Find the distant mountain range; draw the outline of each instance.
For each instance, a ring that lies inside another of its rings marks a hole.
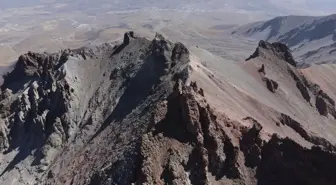
[[[309,3],[304,1],[288,1],[284,2],[279,0],[265,0],[267,1],[252,0],[248,1],[244,0],[211,0],[207,1],[201,0],[193,0],[195,1],[185,0],[158,1],[142,0],[129,0],[121,1],[117,0],[113,1],[107,0],[90,1],[84,0],[76,0],[72,1],[68,0],[57,0],[59,1],[52,0],[48,1],[30,0],[14,0],[10,1],[4,1],[0,2],[0,9],[13,8],[42,5],[46,6],[56,4],[67,4],[71,5],[65,9],[73,9],[85,11],[97,8],[103,9],[120,10],[134,10],[152,7],[171,9],[181,9],[211,11],[229,11],[236,12],[234,11],[250,12],[248,13],[255,12],[264,13],[273,16],[291,14],[300,14],[319,15],[321,14],[335,11],[334,5],[335,5],[334,1],[326,0],[319,0],[321,1],[311,0]]]
[[[336,25],[336,15],[331,15],[327,16],[316,17],[304,16],[289,16],[279,17],[266,21],[257,22],[242,26],[234,30],[231,34],[246,37],[257,40],[264,40],[272,42],[280,42],[286,44],[293,52],[299,64],[300,65],[305,66],[314,63],[336,63],[336,31],[335,33]]]

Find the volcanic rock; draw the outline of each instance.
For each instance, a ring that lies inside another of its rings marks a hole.
[[[181,43],[173,43],[159,33],[151,40],[138,36],[133,32],[127,32],[121,42],[111,43],[48,54],[28,53],[20,56],[12,71],[5,75],[0,97],[0,148],[2,161],[0,180],[1,184],[44,184],[48,185],[69,184],[83,185],[176,184],[238,184],[256,185],[277,184],[335,184],[336,158],[334,117],[326,118],[329,114],[335,116],[335,104],[331,94],[323,90],[326,86],[321,86],[310,81],[296,67],[288,48],[279,43],[271,44],[261,41],[255,55],[247,62],[237,64],[228,62],[199,48],[190,49]],[[208,59],[207,67],[200,63]]]

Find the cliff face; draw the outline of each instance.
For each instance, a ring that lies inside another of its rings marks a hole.
[[[216,113],[202,96],[194,82],[192,86],[179,88],[177,83],[175,90],[165,103],[160,104],[154,113],[154,125],[147,134],[143,136],[140,148],[141,169],[139,170],[136,183],[143,184],[234,184],[316,184],[324,183],[333,185],[336,179],[332,175],[336,169],[330,162],[335,163],[336,157],[332,152],[315,146],[310,149],[305,148],[287,138],[281,138],[276,134],[272,135],[269,141],[263,139],[263,126],[251,116],[243,119],[252,123],[252,127],[244,127],[238,122],[230,120],[226,115]],[[328,158],[328,162],[322,159],[322,157]],[[310,162],[314,160],[314,165]]]
[[[335,123],[335,104],[333,98],[323,88],[307,79],[295,66],[288,48],[284,45],[261,42],[255,54],[245,63],[240,64],[226,63],[199,48],[190,50],[180,43],[173,43],[159,34],[152,40],[136,36],[134,32],[127,32],[122,43],[104,44],[96,47],[62,51],[54,54],[29,53],[21,56],[11,72],[4,76],[4,83],[1,87],[0,106],[0,144],[1,156],[4,160],[0,167],[2,173],[0,179],[3,184],[76,184],[80,185],[141,184],[247,184],[255,185],[278,184],[335,184],[335,141],[332,136],[333,131],[331,123]],[[329,130],[326,135],[316,132],[322,128]],[[306,119],[300,112],[311,115]],[[208,62],[208,67],[203,66],[204,61]],[[312,124],[312,120],[323,120]],[[287,96],[294,97],[289,102]]]
[[[264,131],[262,126],[256,119],[249,117],[243,119],[253,125],[249,127],[242,126],[239,122],[230,120],[226,115],[216,113],[206,101],[194,82],[191,86],[185,86],[177,82],[173,93],[168,97],[167,101],[159,102],[153,112],[149,127],[146,133],[142,136],[137,149],[136,168],[132,177],[126,177],[117,169],[124,170],[128,167],[129,163],[114,163],[107,166],[93,177],[90,184],[128,184],[132,183],[139,184],[197,184],[201,185],[214,184],[314,184],[334,184],[336,179],[332,176],[335,170],[336,155],[332,152],[317,146],[308,149],[288,138],[281,138],[274,133],[268,141],[263,138]],[[282,124],[291,124],[288,119]]]

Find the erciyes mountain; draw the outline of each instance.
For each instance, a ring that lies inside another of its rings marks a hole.
[[[328,0],[249,0],[176,0],[166,1],[132,0],[98,0],[94,1],[74,0],[13,0],[0,2],[0,185],[332,185],[336,185],[336,82],[336,30],[335,2]]]
[[[198,185],[245,184],[253,185],[284,184],[336,184],[335,174],[336,170],[336,111],[335,107],[336,87],[333,82],[336,72],[335,64],[322,64],[304,68],[300,68],[290,50],[284,43],[260,41],[255,50],[246,56],[246,61],[234,62],[223,59],[199,47],[189,47],[179,42],[174,43],[162,35],[157,33],[154,38],[150,39],[133,32],[126,32],[122,41],[102,44],[74,49],[66,49],[56,53],[41,53],[29,52],[20,56],[17,61],[5,75],[1,88],[0,107],[0,116],[1,184],[91,185],[168,184],[194,184]]]

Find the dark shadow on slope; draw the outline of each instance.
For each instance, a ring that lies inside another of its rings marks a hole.
[[[15,168],[15,166],[24,160],[30,155],[33,153],[31,153],[34,149],[42,147],[42,143],[40,143],[39,146],[34,147],[28,146],[26,146],[23,144],[20,146],[19,151],[15,157],[13,159],[7,166],[0,175],[0,177],[4,175],[6,172],[10,171]],[[36,156],[35,161],[41,159],[41,156]],[[35,165],[37,164],[33,164],[31,165]]]
[[[208,184],[207,181],[207,175],[205,170],[207,167],[207,161],[203,157],[206,152],[203,148],[198,146],[193,149],[191,155],[190,153],[189,159],[185,168],[186,171],[190,172],[189,177],[191,184],[196,185],[203,185]]]
[[[14,123],[11,127],[9,134],[10,141],[9,139],[10,146],[7,152],[10,152],[18,148],[18,154],[14,158],[8,165],[1,175],[13,169],[16,165],[22,161],[27,157],[32,154],[32,151],[36,150],[34,154],[35,159],[31,165],[38,165],[42,156],[43,158],[42,148],[46,143],[49,135],[54,132],[54,124],[56,124],[57,118],[64,116],[67,111],[67,103],[68,101],[65,94],[67,90],[61,88],[61,86],[58,86],[56,91],[48,95],[50,97],[41,97],[41,100],[37,106],[32,102],[36,101],[29,95],[29,99],[31,107],[25,118],[25,121],[21,122],[18,116],[15,117]],[[49,110],[46,116],[46,120],[44,122],[39,119],[38,114],[44,110]],[[20,111],[17,104],[12,104],[12,112],[16,112]],[[64,118],[60,119],[63,129],[67,128],[66,121]],[[32,93],[28,90],[28,94]],[[70,137],[65,133],[66,137]]]
[[[119,53],[129,44],[131,39],[134,38],[135,38],[134,33],[133,31],[129,32],[128,32],[124,34],[124,36],[123,43],[121,45],[117,46],[115,50],[113,52],[111,56],[115,55]]]
[[[131,184],[135,181],[137,173],[136,169],[139,165],[138,162],[139,162],[137,153],[132,151],[131,151],[126,150],[122,155],[123,157],[115,161],[107,167],[96,172],[90,177],[90,181],[87,185],[93,185],[108,184],[106,183],[113,185],[111,184],[122,185],[127,185]]]
[[[41,142],[36,145],[32,146],[30,142],[30,144],[26,142],[26,140],[28,141],[31,139],[29,138],[25,139],[18,149],[19,151],[15,157],[13,159],[7,166],[0,175],[0,177],[4,175],[6,172],[10,171],[15,168],[15,166],[24,160],[30,155],[31,155],[33,150],[39,148],[41,148],[44,144],[44,142]],[[42,157],[41,155],[37,155],[32,165],[37,165],[37,163],[35,161],[39,161]],[[8,150],[7,152],[9,152]]]
[[[4,153],[8,153],[11,152],[15,149],[19,149],[17,154],[0,175],[1,176],[7,172],[7,171],[11,171],[15,166],[24,160],[30,155],[31,155],[33,150],[37,149],[37,150],[34,154],[35,159],[32,165],[38,165],[42,157],[42,154],[40,150],[45,144],[47,139],[43,138],[44,133],[43,132],[43,128],[36,124],[31,122],[25,122],[23,126],[25,127],[23,128],[15,127],[10,130],[15,130],[19,133],[12,132],[10,133],[12,137],[15,139],[10,142],[12,142],[11,147]]]
[[[258,185],[299,185],[336,185],[336,175],[335,177],[336,169],[336,158],[335,154],[325,151],[318,147],[313,146],[312,149],[308,149],[301,146],[288,138],[284,139],[281,139],[274,135],[270,141],[263,147],[261,161],[257,169],[257,173]]]
[[[4,175],[7,172],[13,169],[16,165],[22,161],[30,155],[30,150],[26,149],[22,149],[21,151],[21,148],[19,152],[14,158],[7,166],[1,174],[0,177]]]
[[[113,111],[104,122],[101,127],[98,131],[91,139],[91,140],[101,133],[110,123],[116,121],[120,121],[126,117],[129,114],[143,101],[150,95],[155,86],[160,83],[160,77],[164,76],[167,60],[164,55],[149,55],[145,61],[146,61],[138,72],[135,77],[129,80],[128,84],[126,84],[127,88],[121,97],[118,103]]]
[[[168,108],[167,113],[164,119],[155,125],[155,130],[154,134],[156,135],[160,133],[162,133],[164,137],[175,139],[182,143],[192,142],[195,139],[188,133],[186,125],[182,117],[181,101],[180,96],[173,93],[168,98]]]

